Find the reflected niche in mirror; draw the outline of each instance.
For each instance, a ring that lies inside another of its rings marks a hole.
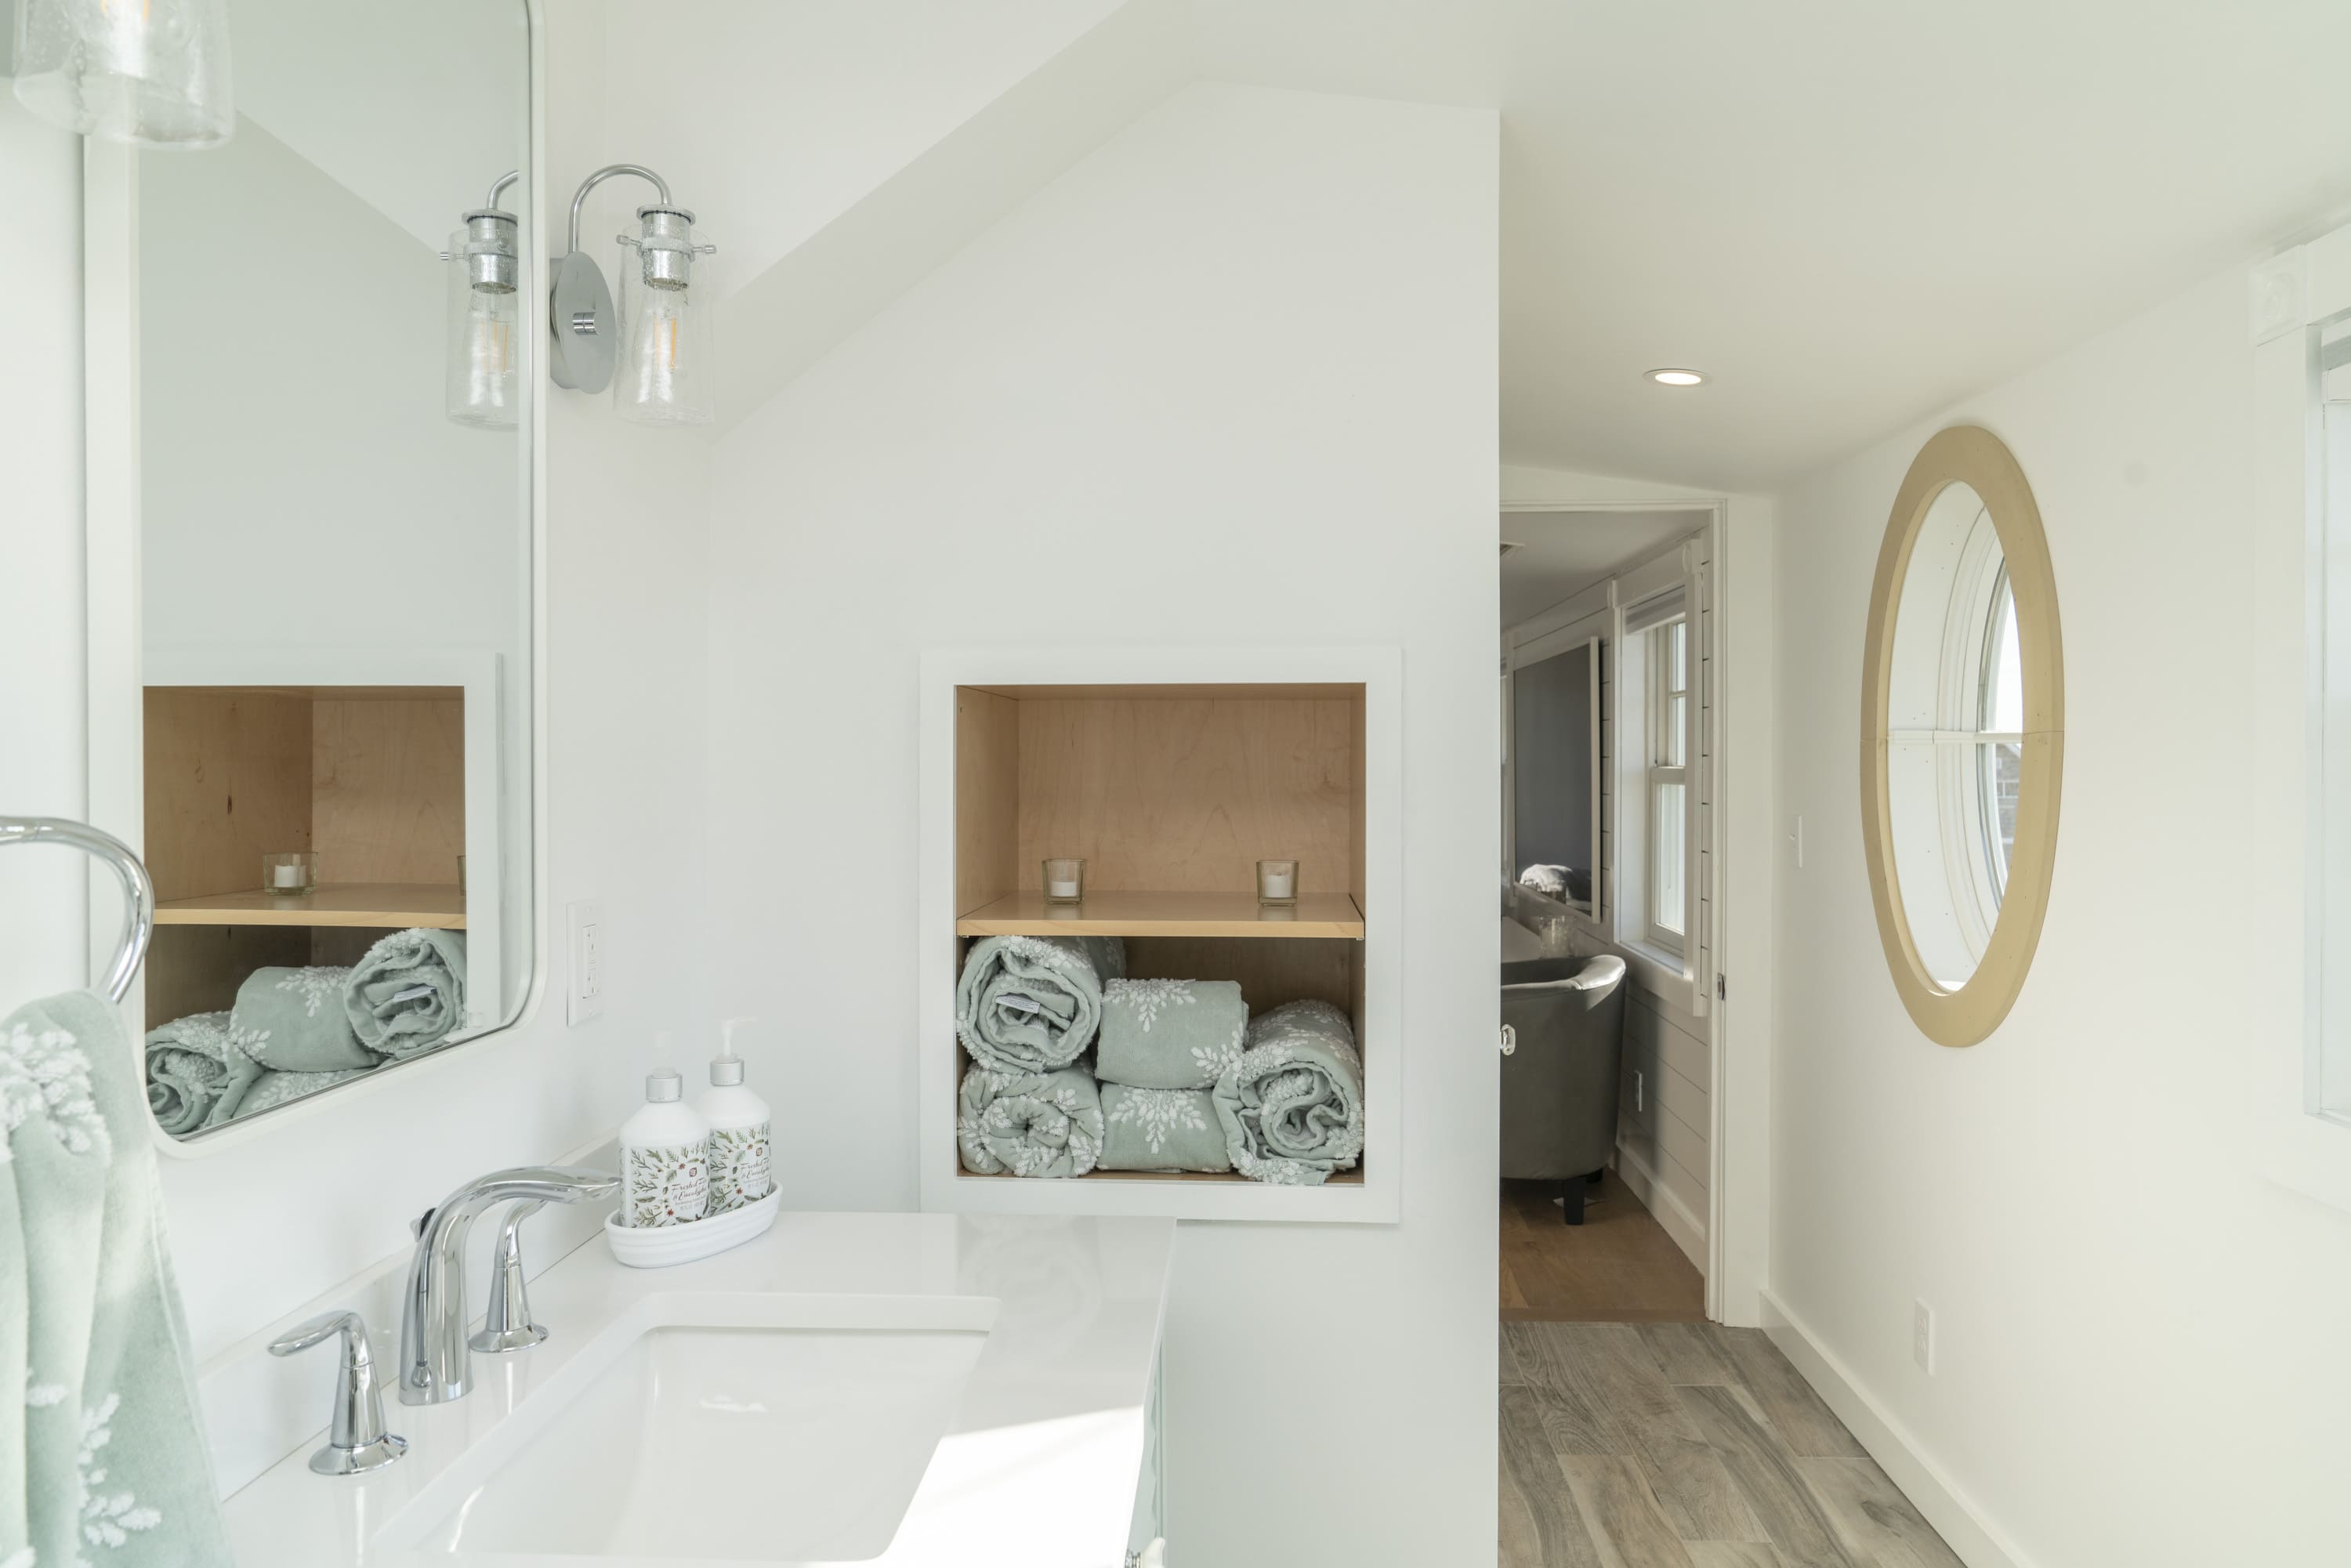
[[[1510,684],[1510,870],[1520,889],[1591,915],[1595,911],[1593,885],[1599,840],[1599,762],[1598,640],[1593,639],[1512,671]]]
[[[1922,448],[1897,497],[1880,554],[1865,664],[1863,732],[1865,840],[1882,943],[1904,1005],[1928,1037],[1945,1045],[1971,1045],[1996,1027],[2018,995],[2035,948],[2051,883],[2062,765],[2062,659],[2054,585],[2040,517],[2025,476],[2009,450],[1987,431],[1964,425],[1941,432]]]
[[[317,6],[298,0],[236,0],[238,117],[230,143],[199,155],[141,154],[136,164],[144,844],[160,905],[143,992],[151,1105],[166,1133],[198,1137],[412,1062],[511,1022],[531,981],[531,544],[529,404],[536,389],[524,286],[533,219],[527,159],[530,37],[521,0],[413,0],[397,7]],[[266,855],[309,856],[282,886]]]

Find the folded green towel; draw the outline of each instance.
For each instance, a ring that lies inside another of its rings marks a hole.
[[[371,1069],[311,1072],[266,1071],[257,1078],[233,1115],[239,1118],[254,1115],[366,1075]]]
[[[967,956],[957,992],[957,1033],[977,1062],[1002,1073],[1047,1073],[1075,1061],[1094,1040],[1101,1018],[1103,983],[1124,974],[1124,946],[1119,939],[1007,936],[980,939]]]
[[[1239,1055],[1249,1014],[1239,984],[1228,980],[1112,979],[1104,987],[1095,1071],[1102,1082],[1153,1089],[1207,1089]]]
[[[1105,1082],[1100,1086],[1104,1126],[1101,1167],[1108,1170],[1227,1172],[1233,1166],[1222,1124],[1208,1090],[1142,1088]]]
[[[990,1176],[1008,1170],[1019,1176],[1063,1177],[1082,1176],[1096,1167],[1103,1142],[1103,1111],[1094,1078],[1081,1068],[1070,1067],[1040,1074],[998,1072],[976,1062],[967,1071],[960,1092],[957,1135],[967,1170]]]
[[[1282,1005],[1249,1021],[1240,1060],[1222,1075],[1212,1094],[1235,1169],[1252,1179],[1284,1185],[1320,1185],[1334,1173],[1354,1167],[1364,1145],[1363,1071],[1346,1016],[1327,1001],[1300,1001]]]
[[[113,1008],[93,994],[78,993],[25,1006],[0,1027],[0,1564],[26,1568],[101,1563],[112,1568],[233,1568],[198,1409],[183,1319],[162,1232],[160,1194],[131,1045]]]
[[[165,1133],[183,1138],[235,1115],[265,1069],[248,1053],[249,1038],[240,1038],[233,1029],[230,1012],[196,1014],[163,1024],[148,1033],[146,1053],[147,1097],[152,1114]]]
[[[465,1020],[466,956],[464,933],[432,929],[411,929],[386,936],[369,949],[350,973],[343,998],[349,1023],[361,1045],[375,1055],[362,1065],[374,1065],[377,1058],[405,1060],[439,1048]]]
[[[261,1067],[276,1071],[317,1072],[370,1068],[380,1061],[355,1035],[343,1001],[353,970],[340,967],[264,967],[253,971],[238,987],[232,1015],[232,1028]]]

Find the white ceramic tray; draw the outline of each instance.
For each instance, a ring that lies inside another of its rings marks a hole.
[[[615,1260],[635,1269],[666,1267],[706,1258],[752,1239],[770,1228],[780,1210],[780,1190],[737,1210],[683,1225],[659,1228],[631,1228],[619,1225],[619,1210],[604,1218],[604,1234]]]

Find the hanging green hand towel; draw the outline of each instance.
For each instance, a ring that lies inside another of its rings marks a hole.
[[[183,1138],[235,1115],[255,1083],[266,1071],[246,1049],[249,1041],[234,1031],[230,1012],[195,1014],[161,1025],[147,1035],[146,1063],[148,1104],[158,1124],[169,1134]]]
[[[1240,1054],[1249,1014],[1240,986],[1232,980],[1112,979],[1105,985],[1095,1070],[1102,1082],[1147,1089],[1207,1090]]]
[[[381,1060],[363,1046],[347,1016],[344,998],[353,970],[337,967],[266,967],[255,970],[239,985],[232,1014],[232,1030],[256,1061],[269,1071],[305,1073],[371,1068]]]
[[[0,1166],[0,1564],[51,1568],[84,1563],[112,1568],[233,1568],[200,1418],[183,1319],[160,1225],[160,1195],[132,1048],[113,1009],[97,996],[79,992],[26,1006],[0,1025],[0,1124],[6,1137]]]

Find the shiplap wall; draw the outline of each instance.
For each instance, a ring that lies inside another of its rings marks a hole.
[[[1619,1173],[1696,1265],[1707,1268],[1711,1078],[1709,1022],[1649,986],[1637,965],[1632,971],[1620,1080]],[[1712,883],[1714,767],[1714,528],[1709,526],[1691,541],[1698,555],[1690,609],[1690,648],[1698,662],[1694,688],[1698,702],[1694,798],[1697,802],[1692,969],[1700,993],[1711,992],[1715,977]]]

